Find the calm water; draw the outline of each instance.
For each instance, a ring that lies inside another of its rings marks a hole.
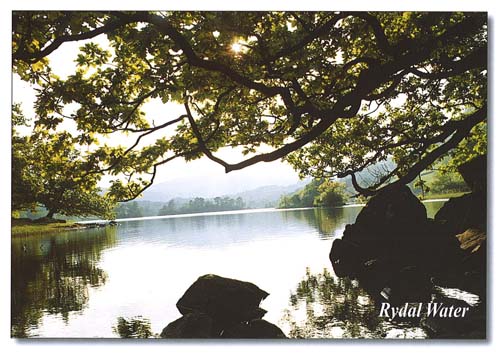
[[[211,273],[252,282],[271,294],[260,305],[268,311],[264,318],[280,326],[285,333],[293,337],[424,337],[423,330],[411,324],[392,324],[378,317],[372,301],[356,282],[335,277],[328,258],[332,240],[341,236],[346,224],[353,223],[361,207],[349,207],[338,209],[276,210],[176,217],[122,222],[118,227],[69,232],[45,236],[16,237],[12,241],[12,335],[16,337],[118,337],[127,322],[136,321],[154,334],[158,334],[166,324],[181,316],[174,305],[192,282],[201,275]],[[431,218],[444,202],[425,203]]]

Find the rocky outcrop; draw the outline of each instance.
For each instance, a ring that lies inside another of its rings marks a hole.
[[[486,279],[486,175],[485,156],[461,166],[460,171],[473,191],[460,197],[451,199],[443,206],[433,219],[428,219],[424,205],[414,196],[408,187],[387,188],[371,198],[359,214],[354,224],[347,225],[342,238],[334,240],[330,254],[331,263],[337,276],[357,278],[364,287],[377,298],[397,304],[406,301],[424,301],[430,298],[432,287],[436,285],[463,289],[484,296]]]
[[[286,337],[279,327],[265,320],[261,319],[255,319],[248,322],[242,323],[226,328],[221,334],[221,338],[245,338],[249,339],[264,338],[272,339],[279,338],[286,338]]]
[[[486,193],[487,187],[487,155],[483,155],[475,158],[465,163],[458,167],[458,170],[464,180],[472,191],[476,193]]]
[[[204,313],[211,317],[217,322],[225,324],[237,323],[262,318],[267,311],[259,307],[260,302],[268,296],[269,294],[252,283],[231,279],[210,274],[199,277],[187,290],[177,303],[177,307],[181,314],[196,313]]]
[[[408,187],[387,189],[372,198],[360,212],[354,224],[346,226],[343,237],[334,241],[330,254],[330,258],[335,272],[338,276],[365,277],[373,283],[373,276],[379,276],[387,279],[399,273],[401,269],[410,266],[425,270],[440,267],[443,260],[451,262],[458,262],[460,258],[458,240],[441,225],[433,220],[427,218],[425,207],[412,193]],[[383,272],[380,276],[373,272]]]
[[[445,231],[456,235],[465,231],[470,228],[475,228],[485,231],[487,222],[486,195],[478,192],[471,192],[460,197],[452,198],[444,204],[440,210],[436,214],[434,219],[444,227]]]
[[[213,335],[213,320],[208,315],[201,313],[189,313],[168,324],[162,331],[160,335],[161,338],[211,338]]]
[[[211,273],[198,278],[187,290],[177,303],[177,308],[183,316],[167,325],[163,330],[160,336],[164,338],[287,338],[277,326],[262,319],[266,311],[259,307],[261,301],[266,298],[269,294],[252,283],[218,276]]]
[[[452,305],[455,307],[468,308],[466,319],[460,318],[456,319],[448,317],[443,317],[437,316],[431,317],[427,316],[422,319],[421,325],[430,338],[447,339],[486,339],[486,305],[483,303],[479,303],[479,305],[471,306],[466,302],[461,300],[449,298],[445,298],[440,300],[440,303],[447,306]]]

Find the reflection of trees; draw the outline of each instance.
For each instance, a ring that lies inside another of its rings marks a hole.
[[[290,327],[289,337],[298,338],[329,337],[362,338],[381,338],[385,336],[382,319],[378,317],[378,311],[373,301],[363,289],[358,286],[356,282],[346,278],[335,278],[326,268],[322,273],[314,275],[310,273],[309,269],[306,269],[306,276],[297,286],[296,291],[290,295],[290,308],[286,310],[283,319]]]
[[[354,222],[355,218],[359,211],[359,208],[314,208],[315,209],[285,211],[281,213],[284,218],[292,217],[318,230],[318,232],[321,238],[331,238],[334,234],[335,230],[343,230],[346,224]]]
[[[141,316],[137,316],[127,319],[122,317],[118,317],[116,326],[113,327],[113,331],[121,337],[119,338],[150,338],[158,336],[152,333],[150,320]]]
[[[106,228],[79,232],[75,231],[64,234],[59,234],[49,237],[24,237],[12,239],[11,314],[11,336],[16,337],[27,337],[31,329],[36,329],[44,313],[55,314],[62,314],[63,320],[68,321],[70,312],[81,311],[88,300],[88,287],[97,287],[105,283],[106,276],[105,272],[97,266],[102,250],[115,243],[116,229],[112,228]]]

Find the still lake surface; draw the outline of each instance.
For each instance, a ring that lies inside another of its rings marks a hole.
[[[210,273],[252,282],[271,294],[260,305],[269,312],[263,318],[276,324],[290,337],[317,338],[385,337],[410,338],[425,337],[425,333],[414,323],[393,323],[379,318],[371,298],[353,280],[337,278],[334,274],[328,256],[333,239],[341,237],[346,224],[354,223],[361,206],[334,209],[254,210],[137,220],[120,222],[119,226],[46,235],[16,237],[12,239],[12,327],[11,334],[15,337],[120,337],[115,329],[119,318],[144,322],[151,326],[151,331],[157,334],[170,322],[181,316],[174,305],[184,292],[199,276]],[[444,201],[425,203],[429,217],[433,217]]]

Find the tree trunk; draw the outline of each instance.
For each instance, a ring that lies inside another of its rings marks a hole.
[[[421,190],[422,195],[422,199],[425,199],[425,186],[423,181],[422,180],[420,172],[418,176],[419,179]]]
[[[53,219],[53,217],[55,213],[55,211],[51,210],[49,210],[47,216],[46,214],[45,218],[52,219]]]

